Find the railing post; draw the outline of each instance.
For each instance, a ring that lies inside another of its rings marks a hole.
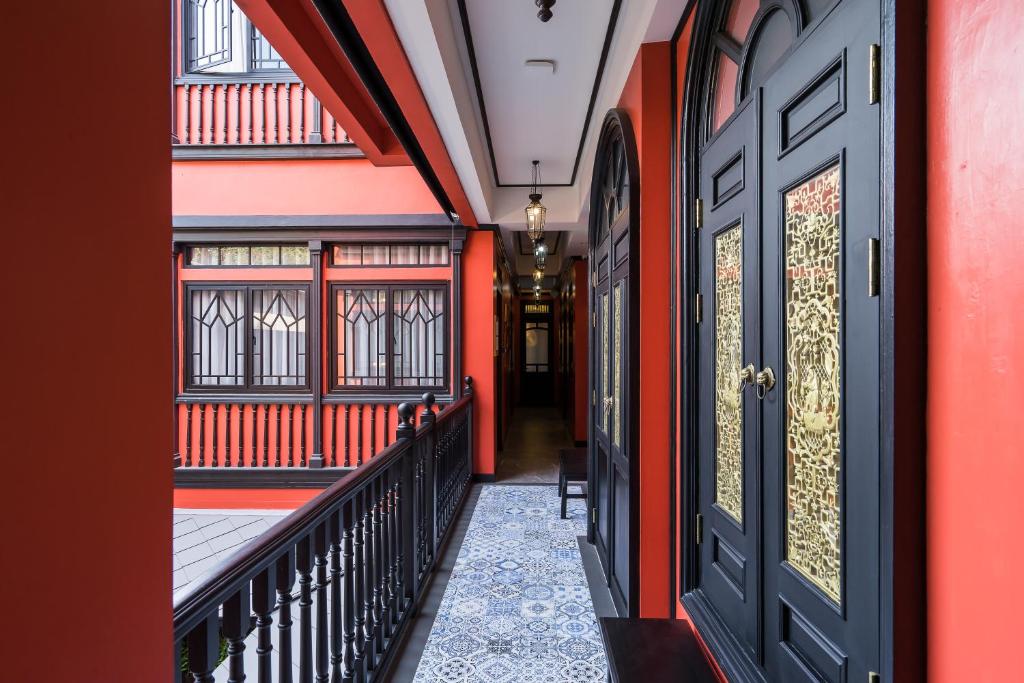
[[[219,656],[219,617],[215,610],[189,633],[187,640],[188,648],[188,662],[189,670],[197,683],[214,683],[213,670],[216,668]]]
[[[398,406],[398,424],[396,430],[396,440],[406,440],[410,442],[410,447],[402,458],[401,476],[403,495],[405,502],[400,508],[402,536],[399,540],[402,559],[402,581],[403,593],[400,597],[404,605],[406,600],[412,605],[417,598],[418,588],[417,581],[418,563],[416,538],[418,526],[417,511],[421,509],[418,488],[415,484],[415,464],[417,455],[416,446],[414,442],[415,428],[412,423],[414,408],[410,403],[403,403]]]
[[[474,403],[471,399],[467,407],[467,448],[467,469],[470,478],[472,478],[473,468],[474,437]],[[473,380],[471,376],[466,376],[464,379],[465,387],[464,394],[472,399],[474,393],[473,386]]]
[[[427,525],[430,535],[431,558],[436,560],[438,545],[438,506],[440,490],[440,483],[437,479],[438,474],[443,469],[439,467],[436,431],[435,429],[436,415],[432,409],[436,400],[434,394],[429,392],[422,395],[422,401],[425,407],[420,416],[421,424],[430,426],[429,434],[425,442],[425,447],[430,474],[427,478],[431,499],[427,507],[430,512],[430,519]]]

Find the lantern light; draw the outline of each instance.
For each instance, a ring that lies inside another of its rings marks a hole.
[[[535,242],[543,237],[546,219],[546,207],[541,203],[542,195],[538,190],[538,185],[540,181],[539,160],[533,160],[533,177],[532,190],[529,196],[530,202],[525,210],[528,237]]]

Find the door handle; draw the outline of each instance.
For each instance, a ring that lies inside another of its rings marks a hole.
[[[776,382],[775,374],[772,368],[767,366],[756,374],[755,381],[757,385],[757,395],[759,399],[763,399],[770,390],[775,386]]]
[[[753,385],[755,381],[755,368],[753,364],[749,364],[740,370],[740,376],[741,384]]]
[[[605,413],[609,412],[612,408],[614,403],[614,398],[611,396],[606,396],[603,400],[603,406]]]

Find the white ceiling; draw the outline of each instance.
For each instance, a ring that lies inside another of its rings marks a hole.
[[[537,19],[537,4],[523,0],[465,0],[465,4],[499,184],[531,184],[531,161],[539,159],[544,182],[569,186],[587,117],[587,113],[614,2],[610,0],[564,0],[553,8],[554,16],[547,24]],[[530,59],[554,60],[555,69],[524,65]]]
[[[530,182],[531,160],[540,159],[545,182],[568,183],[575,161],[614,0],[558,0],[549,23],[539,22],[535,0],[465,0],[499,178],[503,184]],[[500,224],[510,255],[515,247],[510,232],[525,229],[524,209],[529,191],[521,187],[499,187],[496,183],[457,0],[385,0],[386,6],[478,221]],[[667,40],[678,21],[684,0],[621,0],[619,13],[587,133],[575,182],[569,187],[547,187],[543,191],[549,229],[568,231],[567,254],[581,254],[586,252],[587,202],[597,138],[605,112],[617,103],[640,44],[646,40]],[[525,59],[555,59],[557,72],[524,65]]]

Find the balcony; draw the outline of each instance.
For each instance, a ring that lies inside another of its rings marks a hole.
[[[175,160],[325,158],[359,158],[363,156],[338,123],[306,85],[290,74],[259,75],[241,73],[236,77],[191,75],[175,79],[172,130],[172,153]]]

